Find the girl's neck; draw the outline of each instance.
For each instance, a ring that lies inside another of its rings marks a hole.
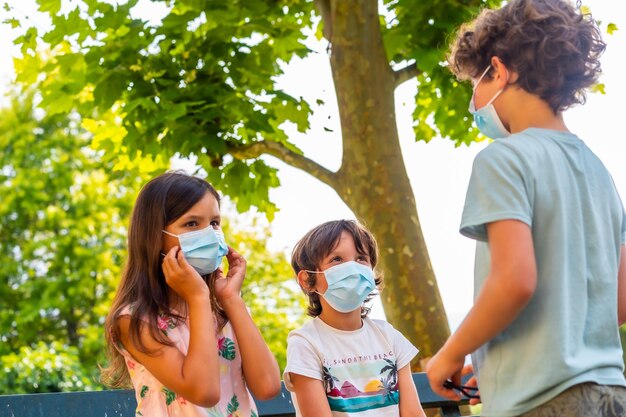
[[[323,309],[322,313],[318,317],[326,324],[336,329],[346,331],[352,331],[360,329],[363,325],[363,321],[361,317],[361,310],[358,309],[348,313],[343,313],[330,309]]]

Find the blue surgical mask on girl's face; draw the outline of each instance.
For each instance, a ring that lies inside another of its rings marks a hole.
[[[501,94],[504,89],[499,90],[485,106],[477,110],[476,111],[474,99],[476,89],[478,85],[492,66],[490,64],[478,80],[474,87],[472,97],[470,102],[469,111],[473,116],[476,125],[482,134],[493,139],[508,137],[510,133],[502,123],[493,104],[496,98]]]
[[[333,309],[345,313],[353,311],[360,307],[367,297],[376,287],[374,274],[372,269],[368,266],[353,261],[349,261],[329,268],[323,271],[306,271],[314,273],[324,273],[327,281],[328,287],[324,294],[317,293],[324,298]]]
[[[205,275],[214,272],[220,265],[224,256],[228,254],[228,247],[225,242],[223,233],[219,230],[215,230],[211,225],[206,228],[177,235],[171,233],[163,230],[164,233],[178,238],[182,252],[187,262],[194,267],[200,275]]]

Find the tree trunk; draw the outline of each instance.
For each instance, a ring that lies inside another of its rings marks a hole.
[[[380,28],[377,0],[320,0],[317,5],[324,20],[324,32],[331,44],[331,66],[338,101],[343,141],[343,161],[336,177],[336,191],[357,216],[376,236],[381,252],[379,267],[385,275],[385,289],[382,294],[382,301],[388,320],[421,350],[421,358],[431,357],[443,344],[450,333],[444,309],[421,230],[414,196],[402,157],[395,116],[394,96],[395,78],[385,53]],[[413,363],[413,369],[419,369],[419,363]]]

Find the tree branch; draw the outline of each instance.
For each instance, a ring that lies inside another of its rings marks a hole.
[[[399,70],[394,71],[395,83],[395,87],[397,87],[403,83],[417,76],[423,72],[418,68],[416,63],[413,63]]]
[[[289,149],[280,143],[271,141],[261,141],[246,145],[236,145],[227,142],[227,148],[229,153],[236,159],[243,160],[257,158],[263,154],[267,154],[275,157],[293,167],[303,170],[321,181],[334,188],[337,184],[337,174],[327,169],[310,159]]]

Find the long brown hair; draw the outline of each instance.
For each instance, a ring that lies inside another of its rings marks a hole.
[[[109,364],[101,370],[101,381],[113,388],[130,387],[130,379],[123,356],[118,349],[121,343],[118,319],[125,308],[130,306],[130,342],[142,352],[152,354],[141,341],[140,333],[144,325],[148,325],[151,336],[159,342],[170,346],[174,344],[158,329],[157,318],[160,313],[172,316],[177,320],[183,320],[188,312],[176,312],[171,309],[168,303],[170,291],[161,268],[161,260],[162,230],[183,215],[209,192],[220,205],[220,197],[214,187],[204,180],[181,172],[168,172],[154,178],[143,187],[136,200],[128,230],[128,256],[123,274],[105,324],[105,334]],[[221,327],[225,323],[226,317],[214,294],[214,283],[216,272],[202,277],[211,290],[211,305]]]

